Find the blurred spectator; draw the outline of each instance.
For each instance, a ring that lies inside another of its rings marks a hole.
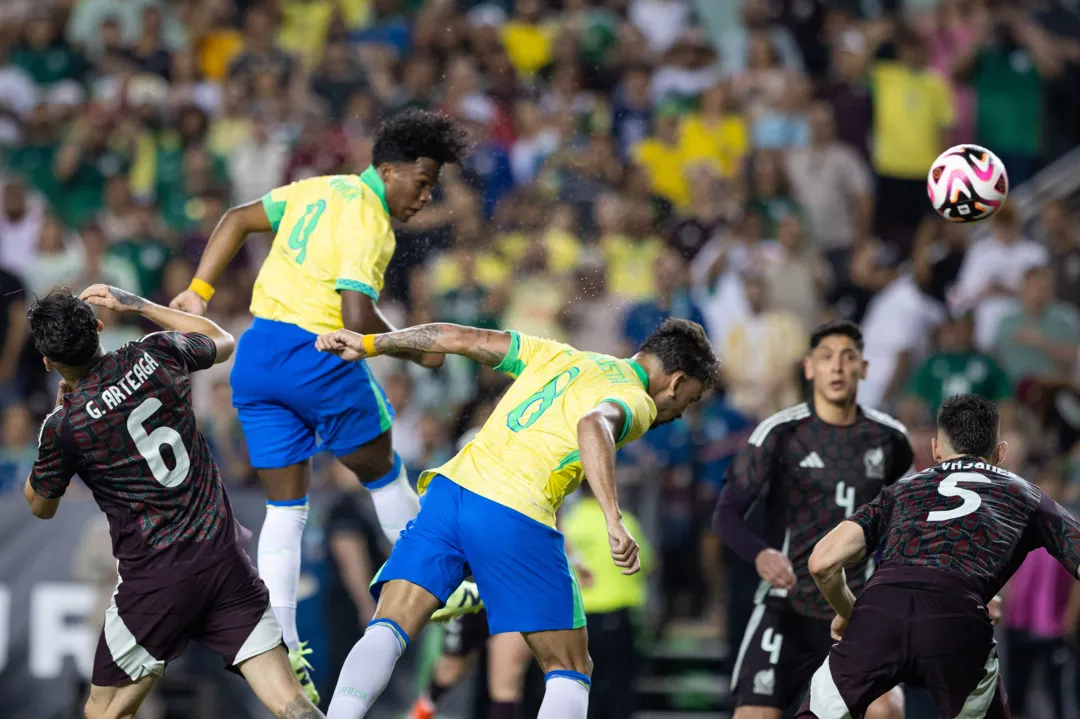
[[[82,251],[81,262],[72,281],[74,289],[78,291],[93,284],[102,283],[120,287],[140,288],[139,276],[135,267],[129,260],[118,254],[110,254],[104,233],[98,226],[92,224],[86,226],[81,233]],[[157,252],[151,249],[151,254]]]
[[[882,266],[884,253],[879,242],[868,241],[857,245],[851,252],[847,266],[836,278],[831,290],[825,298],[828,316],[833,319],[844,319],[861,324],[871,301],[876,293],[892,280],[892,275],[887,268]]]
[[[913,255],[914,271],[919,284],[927,294],[944,306],[956,305],[962,312],[971,309],[960,302],[961,292],[954,295],[953,289],[958,280],[967,255],[970,234],[965,224],[942,222],[934,218],[925,218],[917,233]]]
[[[1042,210],[1042,222],[1046,241],[1050,254],[1050,265],[1054,272],[1057,299],[1070,304],[1074,307],[1080,307],[1080,225],[1075,216],[1071,216],[1061,199],[1053,199],[1044,203]]]
[[[301,132],[294,145],[284,173],[284,182],[289,183],[317,176],[339,174],[345,169],[350,157],[350,149],[348,141],[338,126],[330,123],[327,109],[320,104],[310,104],[305,112]],[[273,181],[271,188],[281,182]]]
[[[803,60],[801,52],[790,30],[782,24],[773,22],[770,13],[772,6],[765,0],[745,0],[741,3],[742,23],[732,24],[721,37],[719,45],[722,53],[721,66],[727,74],[734,75],[740,73],[753,63],[755,54],[760,53],[760,49],[756,51],[752,48],[756,38],[762,38],[759,42],[764,43],[771,49],[775,47],[775,54],[781,64],[790,71],[801,71],[803,67]]]
[[[31,414],[25,405],[13,402],[7,405],[0,419],[0,494],[14,492],[20,489],[29,475],[37,454]]]
[[[294,61],[290,55],[276,46],[274,42],[274,21],[268,9],[259,5],[251,5],[244,18],[244,48],[228,65],[228,77],[244,83],[253,89],[258,75],[265,73],[273,77],[278,87],[284,89],[293,77]]]
[[[1011,307],[1011,299],[1017,295],[1026,272],[1032,267],[1047,264],[1049,257],[1047,249],[1023,236],[1018,215],[1012,204],[1006,204],[991,221],[991,234],[973,245],[966,252],[951,303],[957,310],[966,311],[974,307],[976,328],[976,345],[981,349],[989,349],[997,335],[998,323]]]
[[[1054,277],[1049,267],[1032,267],[1025,273],[1021,288],[1019,306],[1004,315],[997,328],[994,346],[998,358],[1005,371],[1014,382],[1029,378],[1047,381],[1072,378],[1080,346],[1080,329],[1076,308],[1054,300]]]
[[[232,198],[234,203],[239,204],[259,199],[284,181],[290,160],[290,149],[288,143],[274,130],[266,113],[257,111],[254,116],[249,137],[238,145],[229,156],[229,178],[232,185]]]
[[[0,399],[3,403],[12,402],[22,394],[22,382],[21,359],[28,340],[28,330],[26,317],[27,303],[27,294],[20,279],[0,266]]]
[[[751,175],[748,207],[759,213],[763,221],[762,228],[762,237],[775,241],[777,234],[777,225],[783,218],[801,213],[801,209],[792,198],[781,152],[773,150],[763,150],[755,152],[751,165]]]
[[[687,265],[674,250],[667,250],[653,262],[653,291],[650,299],[633,304],[624,316],[623,327],[624,356],[629,356],[640,347],[644,340],[668,318],[673,317],[690,320],[704,325],[704,318],[690,297]]]
[[[421,458],[423,451],[419,435],[419,426],[423,412],[413,404],[413,384],[408,372],[395,372],[386,378],[382,385],[385,391],[386,399],[395,412],[394,424],[396,429],[395,449],[407,467],[415,467]]]
[[[708,165],[698,164],[687,169],[691,201],[689,210],[673,227],[669,236],[669,245],[678,252],[685,261],[692,261],[703,247],[721,227],[730,211],[731,204],[738,202],[738,197],[730,193],[730,183],[724,183],[718,177],[716,172]]]
[[[684,173],[685,160],[679,143],[679,124],[683,109],[673,101],[666,101],[655,108],[653,118],[653,134],[635,145],[631,151],[632,160],[644,168],[654,191],[668,200],[677,208],[684,210],[690,201]]]
[[[950,319],[937,328],[937,351],[916,368],[907,384],[906,395],[899,417],[904,424],[911,428],[933,426],[941,401],[957,394],[972,393],[999,402],[1004,418],[1012,393],[1012,385],[1007,375],[992,357],[977,350],[974,345],[974,320],[968,313],[956,319]]]
[[[868,236],[873,212],[873,184],[867,165],[854,149],[837,140],[833,107],[826,102],[820,101],[813,104],[810,114],[810,143],[808,147],[791,149],[785,156],[787,174],[794,197],[805,211],[813,247],[824,253],[837,275],[846,272],[847,258],[854,243]]]
[[[172,255],[172,248],[158,236],[155,227],[155,216],[153,206],[137,206],[132,213],[134,227],[132,233],[124,236],[109,248],[107,256],[124,261],[134,269],[138,282],[131,287],[143,297],[157,296],[162,284],[165,268]]]
[[[254,482],[257,478],[249,462],[246,441],[235,409],[232,404],[231,386],[227,381],[219,380],[212,387],[210,412],[201,423],[201,431],[208,441],[215,461],[219,467],[226,482],[238,484],[249,484]]]
[[[785,78],[784,88],[781,95],[765,103],[753,122],[752,132],[753,144],[756,149],[772,149],[783,150],[806,147],[809,143],[810,130],[807,115],[810,88],[807,79],[797,75],[790,75]]]
[[[663,253],[665,245],[661,239],[654,234],[654,225],[649,208],[635,204],[631,204],[619,199],[619,211],[622,215],[621,232],[607,232],[600,238],[600,247],[608,267],[607,289],[615,296],[632,301],[657,295],[654,283],[654,268]]]
[[[543,0],[514,0],[513,5],[514,12],[512,18],[501,27],[501,38],[516,71],[521,78],[530,79],[549,62],[552,50],[553,28],[541,23],[544,6]]]
[[[909,28],[897,27],[892,33],[895,58],[873,60],[871,79],[873,96],[874,138],[873,168],[877,176],[877,189],[875,234],[897,246],[905,257],[913,250],[913,235],[921,218],[931,210],[926,199],[925,181],[927,169],[945,146],[946,133],[955,122],[951,93],[944,79],[927,67],[928,53],[926,42]],[[881,34],[864,49],[864,57],[876,53]]]
[[[599,257],[585,260],[577,271],[574,297],[564,312],[570,335],[570,344],[580,350],[627,356],[630,348],[623,340],[622,326],[612,320],[612,315],[625,309],[625,302],[606,293],[606,267]],[[631,350],[637,351],[636,344]]]
[[[518,263],[507,293],[507,301],[504,318],[505,325],[527,334],[563,341],[567,338],[566,318],[562,311],[566,303],[569,288],[564,277],[554,275],[550,270],[548,252],[541,235],[536,231],[530,238],[524,254]]]
[[[73,5],[72,14],[68,24],[67,36],[71,42],[85,48],[92,56],[101,52],[99,29],[104,22],[111,20],[117,23],[124,45],[133,45],[138,42],[146,22],[147,10],[151,8],[157,12],[166,47],[175,47],[182,44],[186,38],[183,27],[171,15],[174,9],[158,0],[81,0]],[[171,14],[166,18],[160,14],[166,6]]]
[[[727,84],[717,83],[701,95],[699,111],[689,115],[683,120],[680,132],[680,142],[684,158],[687,163],[705,162],[723,178],[731,179],[740,171],[749,148],[748,128],[742,115],[732,110]]]
[[[559,147],[560,139],[558,131],[547,123],[537,102],[530,100],[521,100],[516,106],[516,116],[518,136],[510,152],[510,162],[514,182],[519,185],[524,185],[533,181],[540,172],[546,159]]]
[[[768,33],[757,31],[750,36],[748,60],[744,69],[734,74],[732,78],[732,91],[736,101],[741,107],[752,125],[769,110],[782,104],[792,73],[784,64],[775,47],[773,38]]]
[[[804,237],[803,226],[798,217],[791,214],[780,221],[777,232],[781,255],[780,259],[766,270],[768,294],[775,309],[790,313],[798,319],[805,332],[809,333],[823,320],[823,298],[831,286],[832,272],[817,248],[808,247]]]
[[[44,208],[40,198],[29,193],[25,185],[17,179],[11,179],[4,183],[0,212],[0,267],[16,273],[22,271],[33,258],[36,251],[37,239],[42,227],[44,218]]]
[[[1053,713],[1047,719],[1065,719],[1067,670],[1073,655],[1064,635],[1064,620],[1074,579],[1043,549],[1038,549],[1027,556],[1005,588],[1004,625],[1006,629],[1007,664],[1006,685],[1011,709],[1018,718],[1036,716],[1029,708],[1031,681],[1036,670],[1042,667]],[[1052,501],[1061,502],[1065,500],[1066,481],[1061,467],[1051,464],[1038,471],[1036,484]]]
[[[832,76],[827,80],[821,95],[833,107],[836,124],[836,135],[841,142],[852,147],[869,162],[871,156],[870,149],[874,118],[872,99],[864,56],[867,41],[859,30],[849,29],[842,32],[832,52]]]
[[[32,12],[25,26],[22,40],[11,53],[10,62],[26,71],[38,86],[47,89],[65,81],[82,82],[89,68],[84,57],[62,37],[51,10],[47,5],[38,5]],[[98,35],[98,25],[93,28],[93,35]],[[83,5],[92,3],[79,3]]]
[[[691,16],[691,9],[688,4],[677,0],[631,0],[629,10],[629,18],[636,28],[645,35],[649,50],[660,55],[670,49],[685,33]]]
[[[612,99],[613,107],[612,130],[622,156],[626,157],[635,146],[649,135],[652,124],[653,109],[649,91],[651,72],[647,65],[637,64],[626,69]],[[684,143],[687,139],[685,131],[682,136]]]
[[[806,335],[797,317],[785,311],[772,309],[769,302],[767,284],[761,276],[747,274],[742,279],[749,314],[746,318],[733,323],[718,353],[722,360],[722,369],[731,405],[748,416],[759,420],[797,402],[799,397],[798,365],[806,350]]]
[[[955,122],[949,136],[948,145],[972,142],[976,140],[975,121],[976,95],[969,78],[957,72],[960,64],[978,50],[987,20],[985,5],[965,0],[943,0],[937,5],[934,26],[928,36],[929,66],[951,82],[952,98],[955,111]]]

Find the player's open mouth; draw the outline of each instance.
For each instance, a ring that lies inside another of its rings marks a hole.
[[[838,391],[846,389],[847,385],[846,380],[834,380],[829,383],[830,389]]]

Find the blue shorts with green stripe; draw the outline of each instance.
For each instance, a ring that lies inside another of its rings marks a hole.
[[[422,587],[444,603],[466,577],[472,574],[487,611],[489,633],[565,630],[584,627],[586,623],[579,587],[566,555],[563,534],[512,509],[463,488],[439,474],[429,482],[418,516],[405,527],[389,558],[372,582],[372,592],[377,600],[382,587],[387,581],[404,580]]]
[[[251,463],[256,469],[280,468],[306,460],[324,447],[339,457],[348,454],[390,429],[394,412],[364,361],[349,363],[334,355],[320,352],[314,346],[316,335],[292,324],[257,318],[239,340],[231,375],[232,399],[245,433]]]

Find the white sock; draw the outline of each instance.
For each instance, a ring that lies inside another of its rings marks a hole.
[[[409,638],[397,624],[388,619],[377,619],[368,625],[365,634],[350,652],[344,663],[328,710],[326,714],[327,719],[362,719],[386,687],[397,662],[409,645]]]
[[[284,644],[291,652],[298,648],[299,640],[296,625],[296,608],[300,575],[302,538],[308,514],[307,496],[293,504],[267,503],[266,514],[259,538],[257,556],[259,574],[269,590],[271,608],[282,630]]]
[[[590,679],[585,675],[570,671],[555,671],[545,674],[545,694],[536,719],[585,719],[588,712],[589,691],[591,686]]]
[[[407,474],[400,456],[395,453],[393,468],[382,478],[365,486],[369,489],[382,530],[391,543],[395,543],[407,524],[416,517],[420,509],[419,497],[408,481]]]

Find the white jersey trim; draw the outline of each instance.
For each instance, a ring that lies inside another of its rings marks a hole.
[[[908,437],[908,431],[905,425],[888,414],[860,405],[865,415],[870,419],[882,425],[888,426],[901,432],[906,437]]]
[[[39,429],[38,440],[38,448],[40,451],[44,430],[46,425],[53,415],[54,415],[64,407],[61,405],[56,407],[53,411],[48,414],[43,421]]]
[[[808,418],[811,414],[808,405],[804,402],[781,411],[762,421],[755,429],[748,440],[750,444],[758,447],[762,446],[770,433],[776,428],[783,424]]]

